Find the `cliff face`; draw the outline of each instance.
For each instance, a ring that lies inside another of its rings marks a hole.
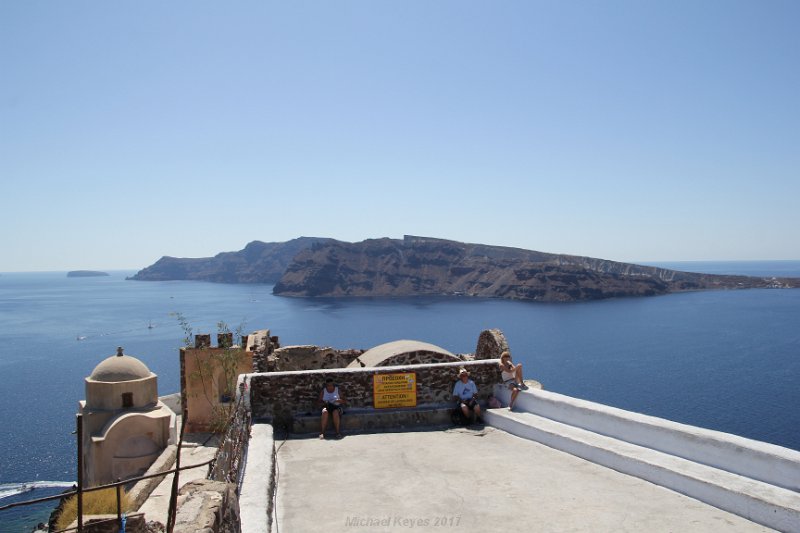
[[[298,254],[274,288],[274,294],[290,296],[325,296],[334,297],[359,296],[460,295],[545,301],[571,301],[601,299],[614,297],[655,295],[678,291],[709,289],[796,286],[800,280],[781,280],[688,273],[585,257],[551,254],[513,248],[468,244],[445,240],[407,236],[404,240],[378,239],[356,243],[332,242],[316,244]]]
[[[513,248],[463,243],[441,239],[407,236],[402,240],[384,238],[351,243],[321,238],[300,238],[282,243],[251,242],[242,251],[221,253],[211,258],[186,259],[165,257],[130,278],[136,280],[197,280],[230,283],[276,283],[273,293],[288,296],[323,296],[332,297],[450,295],[546,301],[576,301],[631,296],[645,296],[692,290],[800,286],[800,279],[760,278],[689,273],[586,257],[554,254]]]
[[[210,258],[178,258],[165,256],[152,265],[141,270],[129,279],[146,281],[191,280],[231,283],[274,283],[278,281],[295,255],[315,243],[333,242],[332,239],[303,237],[280,243],[265,243],[257,240],[247,244],[245,248],[236,252],[224,252]]]

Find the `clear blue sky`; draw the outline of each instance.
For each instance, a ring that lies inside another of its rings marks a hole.
[[[282,241],[299,236],[326,236],[348,241],[413,234],[629,261],[800,259],[800,1],[467,1],[255,2],[154,1],[102,2],[25,0],[0,2],[0,271],[143,268],[163,256],[200,257],[242,248],[249,240]]]

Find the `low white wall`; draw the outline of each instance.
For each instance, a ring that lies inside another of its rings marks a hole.
[[[244,466],[245,472],[240,491],[239,501],[241,528],[241,533],[268,533],[270,529],[269,507],[271,507],[274,460],[274,446],[273,427],[269,424],[258,423],[251,426],[251,434]]]
[[[159,400],[177,415],[181,415],[182,411],[181,406],[181,396],[179,392],[167,395],[161,396],[160,395]]]
[[[800,452],[774,445],[721,432],[701,428],[624,410],[543,390],[528,390],[520,393],[515,404],[515,409],[529,412],[543,417],[673,455],[788,489],[800,492]],[[507,403],[510,399],[510,391],[498,385],[495,389],[495,395]]]

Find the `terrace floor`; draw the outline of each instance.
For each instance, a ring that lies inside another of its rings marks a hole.
[[[330,533],[345,531],[433,531],[642,532],[743,532],[772,530],[672,491],[488,426],[481,428],[345,435],[341,440],[320,440],[316,438],[294,438],[284,441],[277,440],[277,494],[272,530],[279,532],[324,531]]]

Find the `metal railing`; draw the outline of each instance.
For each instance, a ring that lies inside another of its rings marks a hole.
[[[139,476],[116,482],[84,489],[82,481],[82,437],[83,427],[81,414],[77,415],[78,469],[77,490],[68,491],[57,495],[8,504],[0,506],[0,512],[12,508],[68,498],[77,494],[77,527],[64,529],[52,533],[60,533],[76,530],[80,532],[84,529],[83,524],[83,494],[103,489],[116,488],[116,518],[91,522],[93,525],[116,521],[122,530],[123,518],[121,504],[121,487],[137,481],[175,474],[171,493],[169,513],[167,520],[167,531],[171,532],[174,526],[174,519],[176,508],[179,472],[204,466],[210,467],[206,479],[236,484],[237,494],[240,487],[244,461],[250,436],[251,414],[247,408],[244,399],[245,385],[242,383],[241,392],[229,418],[225,434],[213,459],[202,463],[180,467],[180,455],[188,413],[183,412],[180,436],[174,469],[147,475]]]
[[[121,488],[127,484],[151,478],[162,477],[182,471],[209,465],[215,460],[213,459],[204,462],[147,475],[134,477],[126,480],[89,488],[82,488],[81,493],[86,493],[111,488],[116,488],[116,510],[117,518],[94,522],[94,524],[116,521],[122,526],[121,492]],[[57,495],[8,504],[0,506],[0,512],[11,508],[29,505],[66,498],[78,494],[79,490],[71,490]],[[53,533],[60,533],[75,530],[79,530],[79,527],[77,527],[59,530]]]
[[[230,415],[225,433],[216,453],[209,470],[208,479],[236,484],[238,493],[243,472],[243,465],[250,437],[251,415],[245,404],[244,398],[245,387],[244,382],[241,387],[241,391],[236,404]]]

